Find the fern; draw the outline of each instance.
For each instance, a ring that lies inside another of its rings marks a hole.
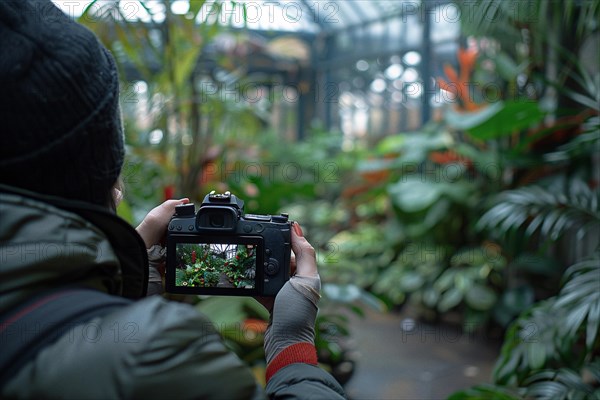
[[[518,229],[526,225],[525,235],[530,236],[539,231],[542,236],[555,241],[571,228],[577,229],[578,240],[582,238],[589,229],[600,224],[600,191],[591,189],[586,183],[576,177],[570,180],[558,179],[547,188],[537,185],[529,186],[503,192],[496,197],[496,204],[481,217],[477,224],[477,229],[495,229],[501,234],[506,234],[511,230]]]

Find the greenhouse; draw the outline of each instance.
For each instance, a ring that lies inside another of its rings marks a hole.
[[[492,0],[89,0],[80,2],[51,0],[62,11],[61,18],[34,2],[31,11],[44,24],[67,16],[69,24],[85,26],[114,57],[118,78],[124,157],[116,185],[115,212],[123,224],[136,229],[148,251],[150,287],[169,304],[191,305],[217,332],[226,349],[258,381],[258,390],[270,396],[319,394],[319,381],[351,399],[600,399],[600,1]],[[274,388],[286,373],[295,374],[297,364],[313,364],[302,387],[294,376],[288,393]],[[296,321],[296,310],[277,293],[303,298],[316,321]],[[115,228],[106,254],[130,249]],[[150,243],[148,224],[164,219],[156,240]],[[181,367],[175,357],[161,365],[176,375]],[[0,61],[0,78],[9,83],[13,72]],[[12,44],[0,38],[3,57],[10,61]],[[299,350],[308,344],[317,351],[315,360]],[[211,373],[206,367],[199,381],[210,387]],[[72,69],[65,94],[78,78]],[[0,7],[0,25],[11,26]],[[287,321],[295,333],[286,330],[276,321]],[[0,257],[13,257],[11,243]],[[43,156],[32,149],[26,159]],[[15,181],[2,178],[0,188]],[[89,219],[102,232],[107,227]],[[64,211],[63,202],[50,203]],[[76,211],[85,220],[90,213]],[[22,188],[37,193],[34,185]]]

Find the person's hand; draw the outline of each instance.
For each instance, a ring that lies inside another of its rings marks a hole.
[[[302,230],[297,222],[292,222],[291,237],[292,251],[290,261],[290,277],[296,275],[298,269],[297,266],[297,260],[298,258],[302,259],[299,275],[309,276],[316,273],[318,274],[315,256],[315,251],[308,241],[304,238]],[[269,297],[258,296],[254,298],[271,313],[273,309],[275,298]],[[300,256],[296,257],[297,252]]]
[[[176,200],[168,200],[151,210],[136,229],[137,233],[142,237],[147,249],[151,248],[152,246],[161,242],[166,232],[168,224],[175,211],[175,206],[189,203],[189,199],[187,198]]]
[[[292,232],[292,238],[291,242],[293,254],[291,262],[292,276],[317,277],[318,273],[315,250],[312,246],[306,239],[300,226],[297,222],[294,222]]]
[[[302,230],[298,224],[294,223],[292,231],[292,249],[295,256],[295,273],[279,292],[274,301],[270,323],[265,334],[264,346],[266,359],[268,365],[281,353],[293,348],[288,353],[297,355],[301,348],[300,362],[313,359],[313,355],[306,356],[307,347],[309,353],[314,352],[314,341],[315,335],[314,328],[320,296],[320,279],[317,267],[315,250],[304,237]],[[288,360],[288,354],[284,358]]]

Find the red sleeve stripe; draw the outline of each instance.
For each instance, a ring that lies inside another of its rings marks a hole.
[[[268,365],[266,371],[266,381],[268,382],[273,375],[282,368],[288,365],[296,363],[304,363],[314,365],[318,364],[316,349],[313,343],[304,342],[302,343],[298,343],[287,347],[278,354]]]

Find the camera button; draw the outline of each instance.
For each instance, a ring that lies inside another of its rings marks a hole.
[[[264,226],[261,224],[256,224],[255,229],[256,232],[259,233],[263,232],[264,230]]]
[[[265,254],[268,256],[270,256],[272,253],[270,249],[265,249]]]
[[[246,233],[250,233],[252,230],[252,226],[247,224],[243,226],[243,231]]]
[[[178,230],[176,231],[181,231],[182,230],[182,226],[181,225],[177,225],[176,229]]]
[[[265,274],[271,276],[272,276],[276,275],[279,271],[279,265],[276,259],[270,258],[265,267]]]
[[[189,231],[193,231],[194,229],[194,225],[189,225],[188,228]]]

